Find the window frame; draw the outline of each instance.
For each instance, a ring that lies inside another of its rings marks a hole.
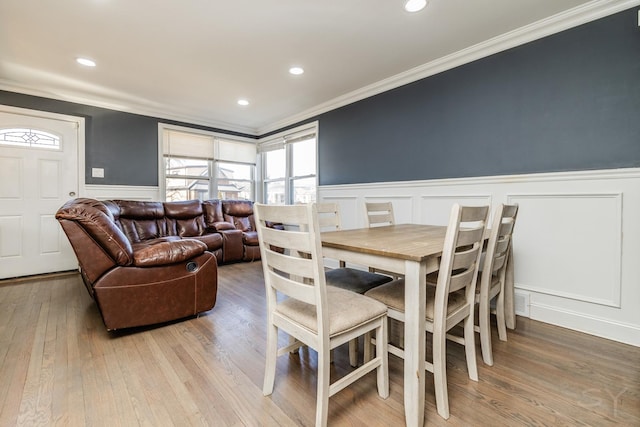
[[[165,158],[172,156],[165,153],[165,135],[167,131],[179,132],[201,136],[210,137],[213,145],[215,146],[217,140],[222,140],[228,142],[248,143],[256,145],[256,140],[249,138],[181,126],[159,123],[158,126],[158,146],[159,160],[158,158],[159,194],[161,199],[166,201],[167,193],[167,179],[172,178],[166,174]],[[206,161],[208,173],[207,177],[189,175],[179,176],[180,178],[204,180],[208,180],[208,190],[210,199],[218,199],[218,179],[219,163],[233,163],[251,166],[251,180],[242,179],[232,180],[246,182],[251,181],[251,196],[250,200],[255,201],[258,185],[256,178],[258,165],[257,146],[256,147],[256,156],[253,163],[216,159],[215,155],[199,157],[197,156],[183,156],[175,155],[174,158],[195,159]],[[216,149],[212,150],[217,153]]]
[[[268,183],[283,182],[284,186],[284,204],[293,204],[295,195],[294,186],[296,182],[305,179],[314,178],[315,184],[315,201],[318,197],[318,122],[317,121],[266,137],[258,141],[259,171],[259,191],[260,201],[268,204],[267,187]],[[300,175],[300,176],[293,175],[294,166],[293,161],[293,149],[295,144],[309,139],[305,136],[313,136],[315,140],[315,174]],[[266,153],[283,149],[285,154],[285,173],[283,178],[266,179]]]

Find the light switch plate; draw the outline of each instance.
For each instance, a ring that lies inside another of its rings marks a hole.
[[[97,178],[104,178],[104,169],[102,168],[92,168],[92,177]]]

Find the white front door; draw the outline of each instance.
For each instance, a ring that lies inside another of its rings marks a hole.
[[[26,114],[10,112],[4,107],[0,107],[0,279],[69,270],[77,268],[76,258],[61,227],[55,218],[56,211],[68,200],[78,195],[78,159],[79,123],[83,123],[81,119],[43,117],[43,113],[25,110]]]

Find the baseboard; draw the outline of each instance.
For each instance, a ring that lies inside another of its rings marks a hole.
[[[640,328],[634,325],[613,321],[609,319],[595,317],[557,307],[541,304],[531,303],[529,307],[530,315],[531,319],[548,323],[608,339],[639,347],[640,347]]]

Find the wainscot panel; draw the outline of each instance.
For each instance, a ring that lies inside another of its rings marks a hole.
[[[319,187],[319,200],[340,203],[344,228],[365,227],[364,201],[392,201],[397,223],[445,224],[451,206],[455,203],[470,205],[490,204],[494,210],[499,203],[519,203],[520,209],[514,235],[514,248],[516,303],[517,314],[523,316],[634,345],[640,345],[640,255],[640,168],[469,178],[323,186]]]

